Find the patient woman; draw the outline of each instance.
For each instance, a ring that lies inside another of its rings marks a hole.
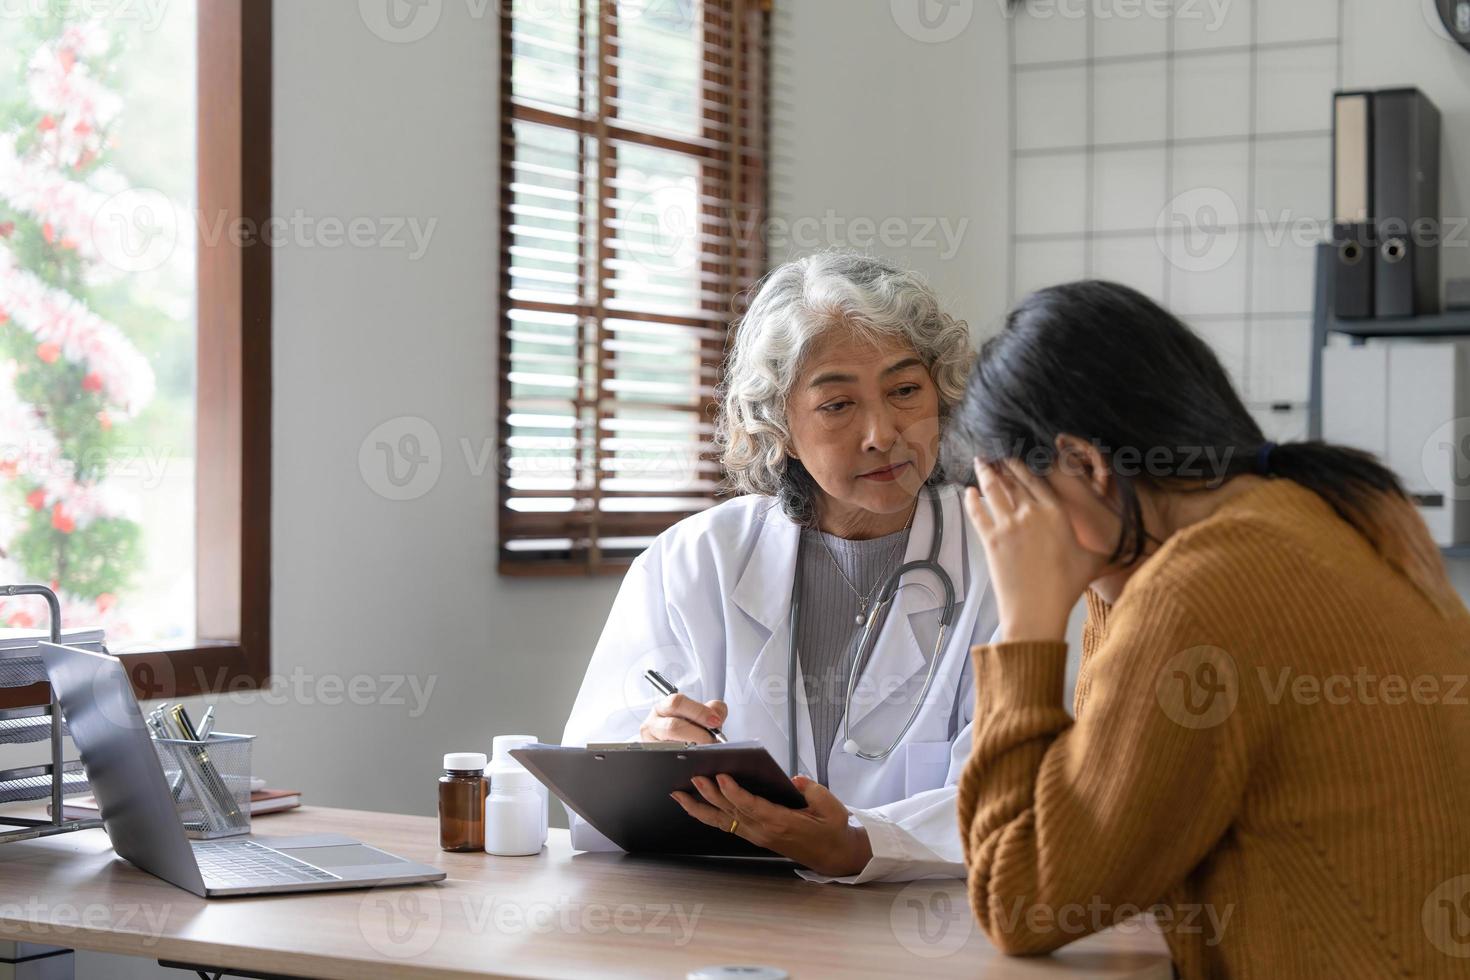
[[[978,696],[973,750],[960,782],[960,810],[973,911],[996,945],[1011,953],[1047,952],[1152,905],[1181,977],[1464,977],[1470,969],[1470,691],[1470,616],[1446,580],[1438,552],[1396,478],[1369,455],[1316,442],[1270,443],[1247,412],[1210,349],[1175,317],[1127,287],[1092,280],[1043,290],[1024,300],[981,352],[953,426],[954,445],[979,478],[966,503],[989,559],[1004,640],[973,649]],[[1085,590],[1089,612],[1073,716],[1063,706],[1066,619]]]
[[[968,649],[994,635],[995,617],[981,551],[956,490],[935,484],[940,433],[974,357],[967,327],[943,311],[932,292],[914,275],[863,255],[825,253],[779,267],[764,280],[733,334],[714,437],[733,488],[745,493],[675,525],[656,539],[628,570],[567,723],[563,744],[632,740],[710,743],[717,726],[730,741],[757,740],[794,776],[807,806],[788,808],[748,792],[727,775],[694,779],[693,789],[661,802],[673,820],[692,819],[793,859],[810,878],[855,883],[964,873],[954,809],[958,771],[969,751],[973,692]],[[908,571],[894,601],[880,605],[884,585],[908,562],[928,559],[932,549],[955,594],[948,631],[939,628],[948,603],[940,577],[933,569]],[[611,846],[575,815],[571,842],[580,849]],[[642,676],[649,667],[660,671],[680,692],[663,698]],[[871,620],[874,641],[863,665],[853,667],[858,639]]]

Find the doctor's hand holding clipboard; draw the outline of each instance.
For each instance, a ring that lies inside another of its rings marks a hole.
[[[721,773],[713,779],[697,775],[691,778],[699,797],[679,790],[669,794],[688,814],[706,825],[740,836],[822,874],[837,876],[854,874],[868,864],[873,854],[865,830],[850,825],[850,812],[829,790],[804,775],[796,775],[791,782],[807,801],[804,810],[785,807],[743,790],[730,776]],[[678,692],[653,669],[646,673],[655,686],[668,693],[653,706],[640,728],[641,741],[669,741],[708,744],[726,740],[720,730],[728,714],[728,706],[719,699],[701,703]]]

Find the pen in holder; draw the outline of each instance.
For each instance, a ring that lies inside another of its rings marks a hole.
[[[254,736],[213,732],[202,740],[160,737],[155,731],[153,741],[187,835],[196,839],[210,839],[250,833],[250,805],[251,752]]]

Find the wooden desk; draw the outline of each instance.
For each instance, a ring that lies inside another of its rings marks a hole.
[[[433,818],[310,807],[256,819],[259,836],[338,831],[448,872],[448,880],[435,885],[209,900],[199,899],[117,859],[101,829],[5,845],[0,854],[0,938],[266,973],[335,978],[419,977],[683,977],[691,968],[728,962],[778,965],[796,978],[837,976],[1007,978],[1063,977],[1168,979],[1171,972],[1163,941],[1154,928],[1116,929],[1087,938],[1048,958],[1013,959],[996,952],[971,920],[960,881],[851,886],[809,884],[783,869],[735,870],[703,862],[671,862],[609,854],[573,854],[564,831],[554,831],[548,850],[536,857],[508,858],[440,852]]]

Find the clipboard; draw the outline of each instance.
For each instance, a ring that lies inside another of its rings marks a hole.
[[[585,747],[538,744],[515,749],[510,753],[568,807],[625,852],[689,856],[785,858],[740,837],[703,824],[685,812],[668,794],[679,789],[699,797],[692,784],[692,777],[728,773],[743,789],[781,805],[801,810],[807,803],[785,772],[758,741],[719,744],[643,743],[595,744]]]

